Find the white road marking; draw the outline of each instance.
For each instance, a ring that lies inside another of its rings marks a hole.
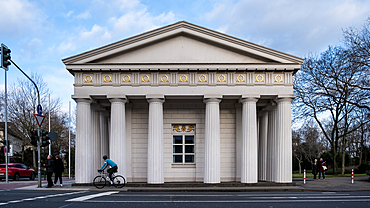
[[[111,192],[106,192],[97,194],[89,195],[81,197],[70,199],[65,201],[83,201],[94,198],[104,196],[113,194],[118,193],[120,192],[116,191],[113,191]]]
[[[59,196],[65,196],[75,194],[81,193],[85,193],[87,191],[82,191],[80,192],[75,192],[60,194],[49,195],[37,197],[31,198],[27,198],[18,200],[10,201],[4,203],[0,203],[0,206],[5,205],[6,205],[14,203],[19,203],[21,202],[34,200],[47,198]]]
[[[82,202],[89,203],[287,203],[294,202],[294,203],[301,202],[308,202],[312,203],[325,202],[370,202],[370,199],[340,199],[336,200],[234,200],[226,201],[228,200],[222,201],[172,201],[168,200],[164,201],[95,201],[97,200],[84,201]]]

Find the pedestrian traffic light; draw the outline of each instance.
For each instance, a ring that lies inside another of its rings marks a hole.
[[[34,146],[37,146],[37,143],[39,139],[38,135],[37,130],[33,130],[32,132],[31,130],[31,137],[30,135],[31,140],[31,144]]]
[[[44,147],[49,145],[50,143],[49,144],[49,139],[50,139],[47,135],[49,132],[42,130],[41,131],[41,141],[42,139],[41,143],[41,147]]]
[[[9,152],[10,148],[9,150],[10,147],[9,142],[10,144],[9,140],[8,143],[5,139],[0,142],[2,143],[4,148],[6,148],[6,151]]]
[[[11,51],[8,47],[3,44],[1,44],[1,66],[3,69],[8,70],[8,66],[11,65],[10,58],[11,60],[10,52],[11,54]]]

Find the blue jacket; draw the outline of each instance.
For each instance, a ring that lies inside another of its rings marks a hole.
[[[100,169],[101,170],[103,170],[107,168],[108,166],[108,165],[112,167],[118,166],[115,164],[117,163],[115,163],[111,160],[110,159],[106,159],[103,165]]]

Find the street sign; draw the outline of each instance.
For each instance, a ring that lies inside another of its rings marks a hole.
[[[58,137],[58,134],[56,132],[52,131],[48,133],[48,137],[49,137],[51,141],[57,141]]]
[[[42,124],[45,118],[46,117],[41,115],[35,114],[34,115],[34,116],[36,119],[38,125],[40,128]]]
[[[40,103],[37,107],[37,113],[38,115],[42,115],[42,107]]]

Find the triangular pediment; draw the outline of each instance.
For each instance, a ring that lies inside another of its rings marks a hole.
[[[287,54],[264,47],[242,40],[214,31],[195,25],[185,22],[179,22],[162,28],[161,28],[99,48],[74,56],[64,59],[63,62],[67,65],[80,65],[135,64],[196,64],[261,64],[265,63],[284,64],[301,64],[303,59]]]

